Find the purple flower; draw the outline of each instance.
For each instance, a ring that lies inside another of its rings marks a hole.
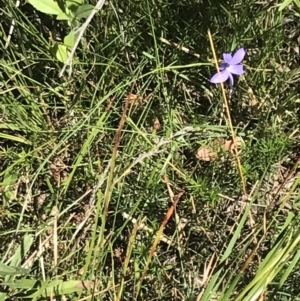
[[[211,83],[215,83],[215,84],[227,81],[229,78],[230,84],[230,88],[232,89],[234,83],[233,74],[237,75],[241,75],[245,72],[242,63],[241,63],[244,58],[246,52],[244,48],[243,47],[239,49],[238,49],[233,56],[229,53],[223,53],[223,56],[224,62],[220,63],[219,67],[220,71],[220,73],[218,73],[214,74],[210,80]]]

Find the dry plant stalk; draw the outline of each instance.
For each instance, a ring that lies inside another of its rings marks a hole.
[[[105,2],[105,0],[99,0],[94,8],[86,20],[79,29],[79,33],[72,49],[70,53],[66,62],[65,62],[63,67],[60,73],[59,72],[59,76],[60,78],[63,74],[67,66],[69,66],[69,77],[71,76],[72,70],[72,65],[71,63],[73,59],[75,52],[78,46],[83,35],[94,16],[103,6]]]
[[[156,250],[158,244],[161,239],[162,234],[163,236],[163,231],[165,228],[177,205],[178,202],[182,196],[184,192],[179,192],[174,198],[173,204],[171,206],[166,214],[164,219],[158,231],[154,241],[151,248],[147,259],[146,264],[142,273],[142,275],[137,285],[137,297],[138,297],[141,287],[143,281],[146,275],[153,256]]]

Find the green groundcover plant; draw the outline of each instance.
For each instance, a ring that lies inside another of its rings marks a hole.
[[[300,251],[299,208],[300,202],[299,115],[299,1],[268,2],[250,1],[143,0],[139,1],[29,0],[23,2],[8,0],[0,5],[1,22],[0,33],[0,237],[0,300],[186,300],[211,301],[300,300]],[[69,76],[64,76],[65,65],[71,66]]]

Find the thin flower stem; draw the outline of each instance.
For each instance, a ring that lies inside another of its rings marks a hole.
[[[221,82],[221,88],[224,102],[228,121],[234,145],[234,152],[236,157],[238,168],[240,175],[242,183],[243,192],[245,196],[247,196],[246,183],[244,175],[242,169],[241,161],[238,153],[236,136],[232,123],[232,121],[229,108],[229,104],[226,95],[223,82]],[[212,36],[210,30],[208,30],[208,34],[215,64],[218,73],[220,74],[220,72],[219,65],[215,62],[219,61],[217,59],[213,41]]]

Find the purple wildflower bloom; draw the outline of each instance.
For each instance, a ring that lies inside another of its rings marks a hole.
[[[229,53],[223,53],[223,56],[224,62],[220,63],[219,68],[221,73],[217,73],[213,75],[210,81],[211,83],[215,83],[215,84],[227,81],[229,78],[230,84],[230,88],[232,89],[234,83],[233,74],[237,75],[241,75],[245,72],[242,63],[241,63],[244,58],[246,52],[244,48],[243,47],[239,49],[238,49],[233,56]]]

